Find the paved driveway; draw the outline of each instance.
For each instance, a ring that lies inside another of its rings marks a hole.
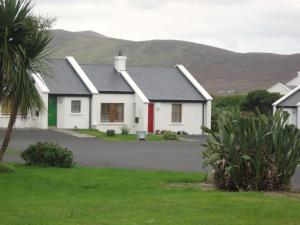
[[[30,144],[40,141],[50,141],[58,143],[62,146],[66,147],[73,151],[77,163],[84,166],[105,167],[128,168],[137,168],[163,170],[184,171],[203,171],[202,165],[203,161],[202,156],[202,149],[201,144],[205,142],[205,137],[198,137],[198,141],[172,142],[145,142],[141,141],[131,142],[110,142],[104,141],[94,138],[78,138],[67,134],[59,133],[55,131],[47,130],[15,130],[9,148],[21,150],[26,148]],[[296,186],[300,188],[300,168],[294,177],[293,182]],[[5,161],[21,161],[15,155],[9,154],[5,156]],[[0,131],[0,141],[3,137],[4,131]]]
[[[30,144],[40,141],[50,141],[58,143],[62,146],[66,147],[73,151],[75,158],[75,160],[79,165],[101,167],[139,168],[165,170],[184,171],[200,171],[202,168],[201,139],[203,143],[204,137],[199,139],[201,141],[178,142],[149,142],[145,141],[123,142],[114,142],[102,141],[96,138],[80,138],[50,130],[15,130],[9,148],[16,149],[24,149]],[[15,161],[16,157],[9,154],[5,159],[7,161]],[[0,138],[1,140],[5,131],[0,131]]]

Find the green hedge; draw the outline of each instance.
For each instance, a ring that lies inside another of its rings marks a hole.
[[[58,144],[50,143],[47,142],[43,143],[39,142],[39,143],[31,145],[24,151],[21,153],[21,157],[26,163],[28,165],[46,166],[53,167],[59,167],[68,168],[74,166],[73,157],[73,153],[66,148],[61,148]]]

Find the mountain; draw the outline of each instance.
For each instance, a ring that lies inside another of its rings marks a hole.
[[[51,45],[55,50],[51,57],[58,58],[62,58],[68,55],[72,55],[81,63],[89,63],[112,64],[114,56],[121,50],[123,54],[128,56],[128,65],[137,66],[173,66],[177,64],[184,64],[200,83],[211,93],[219,93],[223,91],[227,91],[246,92],[255,89],[265,89],[278,82],[284,83],[296,76],[296,72],[300,69],[300,54],[286,55],[263,53],[238,53],[206,45],[189,42],[173,40],[154,40],[137,42],[126,40],[111,38],[91,31],[75,32],[71,32],[63,30],[52,30],[53,38]]]

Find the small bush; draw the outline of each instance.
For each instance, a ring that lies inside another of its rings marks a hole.
[[[178,136],[177,136],[176,132],[166,131],[163,133],[163,139],[168,140],[178,140]]]
[[[124,135],[128,135],[130,130],[129,129],[127,126],[123,126],[121,129],[121,134]]]
[[[116,134],[115,130],[111,129],[110,129],[106,131],[106,136],[110,137],[114,137]]]
[[[73,159],[73,153],[66,148],[61,148],[58,144],[50,143],[44,142],[46,143],[40,143],[39,141],[39,143],[32,145],[29,146],[26,150],[21,153],[21,158],[25,161],[27,165],[47,166],[54,167],[59,167],[68,168],[74,166]]]

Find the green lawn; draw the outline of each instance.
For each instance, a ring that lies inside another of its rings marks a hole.
[[[215,191],[205,191],[198,188],[171,188],[166,185],[171,182],[197,182],[204,179],[204,175],[193,173],[160,172],[154,171],[112,169],[79,168],[65,169],[28,167],[21,165],[15,165],[15,173],[0,174],[0,224],[7,225],[141,225],[145,224],[166,225],[220,225],[250,225],[270,225],[274,224],[295,225],[300,223],[300,199],[296,197],[271,196],[261,193],[230,193]]]
[[[78,129],[74,130],[74,131],[79,133],[91,135],[106,141],[136,141],[137,139],[136,135],[135,134],[131,134],[125,135],[117,134],[113,137],[108,137],[105,132],[102,132],[96,129]],[[163,139],[164,138],[160,135],[156,135],[148,134],[147,136],[147,140],[150,141],[162,141]]]

